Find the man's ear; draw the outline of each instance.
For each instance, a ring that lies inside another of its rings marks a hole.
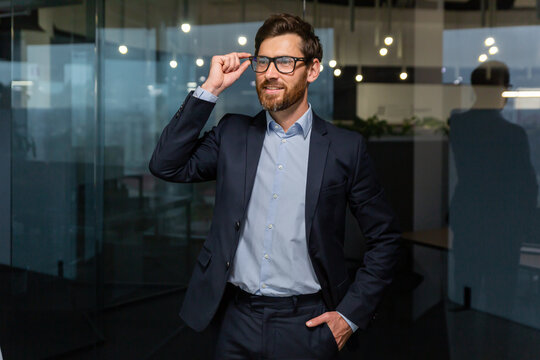
[[[307,79],[308,83],[311,83],[315,81],[318,77],[320,73],[320,67],[321,65],[319,60],[315,58],[310,65],[308,69],[308,74]]]

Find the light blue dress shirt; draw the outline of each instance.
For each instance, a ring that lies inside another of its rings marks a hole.
[[[248,205],[247,216],[242,227],[238,246],[228,281],[251,294],[281,297],[295,295],[317,293],[321,288],[312,265],[308,250],[305,229],[305,201],[308,157],[313,115],[310,104],[308,109],[286,132],[266,111],[266,120],[267,126],[251,197]],[[193,95],[203,100],[216,102],[218,97],[198,87]],[[359,327],[340,314],[355,331]]]

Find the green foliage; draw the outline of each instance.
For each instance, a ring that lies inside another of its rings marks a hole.
[[[448,135],[449,128],[446,123],[434,117],[428,117],[420,118],[416,116],[413,116],[409,118],[404,118],[401,124],[389,124],[387,120],[381,119],[375,114],[365,120],[357,116],[354,120],[352,124],[348,124],[338,123],[337,126],[359,132],[367,139],[374,136],[376,137],[380,137],[384,135],[401,136],[412,135],[415,129],[426,129],[431,130],[436,133],[441,133]]]
[[[420,127],[427,129],[431,129],[436,133],[444,133],[442,134],[448,135],[449,133],[449,129],[448,122],[444,122],[434,117],[425,117],[421,119],[418,118],[416,121],[415,126]]]

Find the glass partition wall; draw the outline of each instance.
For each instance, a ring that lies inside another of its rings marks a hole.
[[[153,178],[147,166],[158,137],[187,94],[205,81],[212,56],[235,51],[253,52],[255,31],[271,13],[287,12],[303,16],[313,24],[324,48],[322,75],[309,87],[310,103],[317,114],[336,125],[364,134],[384,187],[403,228],[402,255],[393,281],[370,328],[362,331],[358,350],[343,349],[343,358],[390,359],[534,359],[540,357],[540,231],[538,183],[540,171],[540,65],[538,4],[532,0],[496,1],[332,1],[96,0],[0,1],[0,93],[1,154],[0,269],[0,349],[5,359],[211,358],[212,334],[192,332],[177,316],[196,257],[210,227],[215,192],[214,183],[172,184]],[[254,75],[249,69],[219,100],[204,130],[212,128],[226,112],[255,115],[260,109],[254,85]],[[348,219],[345,248],[351,275],[362,262],[364,242],[356,221]]]
[[[99,255],[98,242],[99,232],[97,224],[102,205],[100,200],[101,182],[96,176],[97,154],[96,96],[95,85],[96,75],[94,3],[78,1],[64,1],[59,4],[38,1],[16,2],[5,1],[0,4],[2,31],[1,87],[2,91],[2,143],[4,147],[2,158],[2,226],[1,243],[2,293],[1,297],[2,324],[1,347],[4,358],[47,358],[76,349],[91,347],[105,339],[96,320],[96,272]]]

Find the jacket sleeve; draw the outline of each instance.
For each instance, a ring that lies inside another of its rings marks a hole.
[[[210,115],[215,103],[199,99],[193,96],[192,91],[163,131],[155,148],[149,164],[149,171],[157,177],[167,181],[184,183],[216,180],[217,163],[220,141],[220,125],[207,132],[199,139],[199,135]]]
[[[376,308],[381,299],[385,287],[391,283],[396,262],[398,257],[400,233],[397,218],[385,198],[383,190],[378,182],[372,162],[367,152],[365,141],[361,139],[358,145],[357,157],[354,176],[349,192],[349,205],[352,212],[358,222],[366,240],[366,252],[364,256],[364,263],[358,270],[354,280],[336,310],[341,313],[360,328],[365,329],[372,318]]]

